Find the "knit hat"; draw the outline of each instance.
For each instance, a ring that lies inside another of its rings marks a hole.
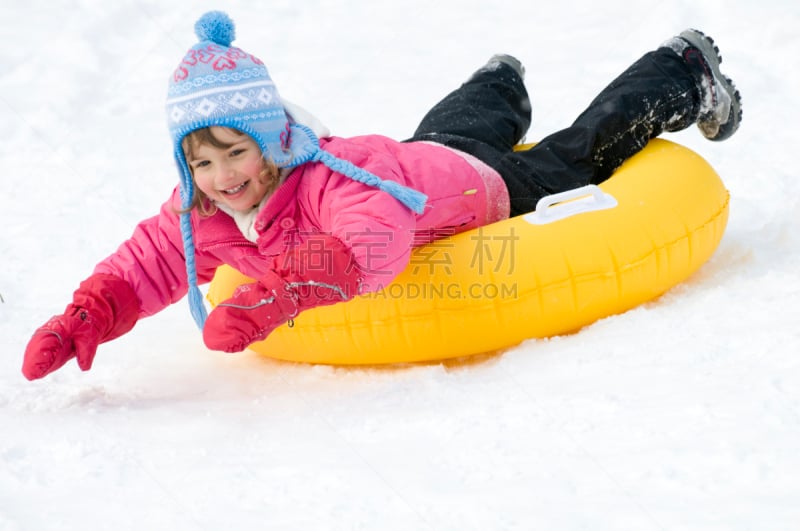
[[[247,134],[258,144],[265,156],[281,168],[290,168],[309,162],[321,162],[335,171],[355,180],[387,192],[417,213],[422,213],[427,197],[422,193],[391,181],[383,180],[375,175],[321,149],[318,138],[309,127],[289,120],[275,85],[262,61],[250,54],[230,45],[235,37],[234,23],[223,11],[213,11],[205,14],[195,23],[195,31],[200,41],[190,48],[170,79],[166,107],[169,131],[174,143],[174,155],[179,172],[182,207],[188,210],[194,193],[193,179],[181,145],[183,138],[192,131],[211,126],[232,127]],[[191,313],[201,330],[207,315],[197,283],[194,244],[189,211],[181,214],[180,224],[185,251]]]

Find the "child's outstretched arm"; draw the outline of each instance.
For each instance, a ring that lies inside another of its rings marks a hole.
[[[112,340],[129,331],[139,319],[153,314],[184,297],[187,291],[186,268],[178,218],[173,208],[179,202],[176,189],[172,198],[163,205],[160,214],[139,223],[130,238],[121,244],[117,250],[97,265],[92,275],[82,283],[64,313],[54,317],[35,332],[25,352],[22,373],[30,380],[41,378],[61,367],[75,357],[81,370],[90,370],[98,344]],[[221,261],[215,257],[203,253],[197,260],[198,278],[201,282],[208,282]]]
[[[94,274],[80,284],[64,313],[53,317],[35,332],[25,351],[22,372],[27,379],[32,380],[41,378],[61,367],[72,358],[76,358],[80,368],[85,371],[90,369],[99,344],[113,339],[129,331],[138,320],[139,306],[136,294],[126,281],[116,276],[105,274]]]

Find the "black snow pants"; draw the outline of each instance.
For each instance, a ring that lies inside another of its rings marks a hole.
[[[509,190],[512,216],[532,211],[540,198],[550,194],[604,181],[628,158],[643,148],[649,140],[666,131],[681,130],[696,122],[701,96],[693,76],[681,57],[670,49],[661,48],[644,55],[607,86],[578,117],[571,126],[545,137],[530,150],[513,152],[513,147],[523,138],[531,122],[531,104],[523,81],[514,69],[503,63],[479,70],[461,86],[435,105],[425,116],[410,141],[433,141],[472,154],[499,172]]]

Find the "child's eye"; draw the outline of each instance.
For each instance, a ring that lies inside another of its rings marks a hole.
[[[193,168],[196,169],[202,168],[208,166],[211,162],[207,160],[201,160],[199,161],[194,161],[192,164]]]
[[[243,148],[238,148],[240,149],[235,149],[231,150],[230,155],[232,156],[236,156],[241,154],[245,152],[247,150]]]

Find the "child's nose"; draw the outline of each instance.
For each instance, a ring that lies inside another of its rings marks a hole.
[[[223,163],[219,167],[219,173],[221,178],[228,178],[234,175],[235,171],[232,165]]]

